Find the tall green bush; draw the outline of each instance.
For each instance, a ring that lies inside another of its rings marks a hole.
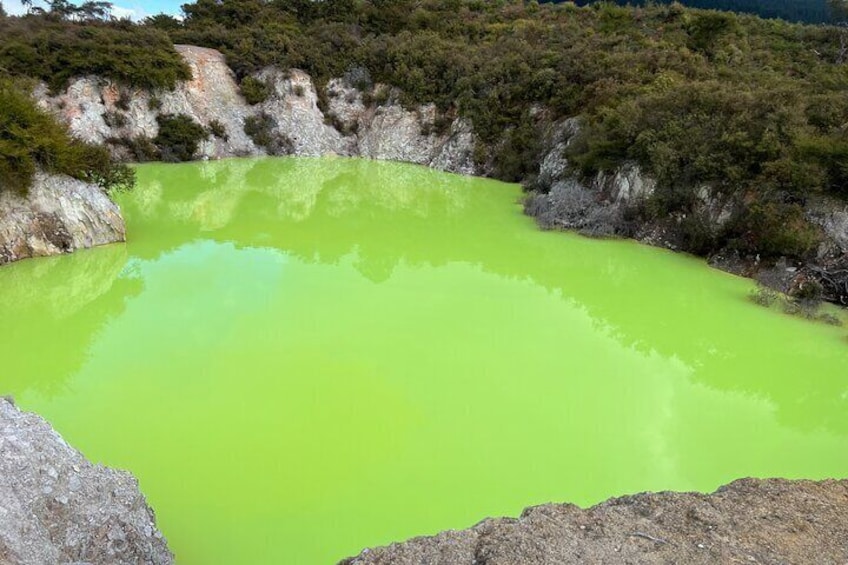
[[[193,159],[201,142],[209,136],[208,130],[196,122],[189,116],[183,114],[163,114],[156,117],[159,128],[158,135],[152,140],[159,150],[160,157],[163,161],[170,162],[189,161]]]
[[[54,93],[65,87],[71,78],[88,75],[98,75],[128,86],[172,89],[178,81],[191,79],[190,69],[175,50],[171,41],[165,33],[149,27],[135,25],[126,21],[65,21],[49,17],[32,15],[24,17],[10,17],[0,20],[0,69],[13,76],[33,77],[45,81]]]
[[[81,180],[95,183],[105,189],[127,189],[134,185],[134,172],[124,165],[113,162],[105,148],[86,144],[71,138],[66,128],[57,123],[53,117],[38,108],[24,86],[18,85],[9,80],[0,80],[0,190],[26,193],[32,184],[33,176],[38,169],[57,174],[65,174]]]

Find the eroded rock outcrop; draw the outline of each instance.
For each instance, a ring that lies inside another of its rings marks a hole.
[[[691,239],[717,237],[746,203],[719,194],[706,184],[697,189],[690,213],[675,213],[658,219],[634,221],[641,206],[647,205],[657,186],[655,179],[644,173],[636,163],[626,163],[609,172],[601,172],[591,178],[584,178],[570,165],[566,156],[569,145],[574,142],[580,131],[579,120],[571,118],[553,124],[546,133],[543,146],[548,148],[540,161],[540,170],[534,185],[541,190],[532,192],[525,202],[525,212],[536,219],[543,229],[573,230],[592,237],[616,236],[635,239],[643,243],[675,250],[691,250],[698,245]],[[768,262],[727,249],[706,258],[712,267],[758,280],[761,284],[792,295],[799,294],[798,290],[814,285],[818,298],[848,306],[848,206],[834,199],[820,195],[808,201],[805,211],[809,221],[820,228],[821,243],[815,257],[805,261],[789,261],[784,258]]]
[[[519,519],[488,519],[467,530],[444,532],[432,537],[416,538],[403,543],[365,551],[358,556],[344,561],[346,565],[386,564],[399,565],[470,565],[618,563],[783,563],[790,564],[817,563],[842,564],[848,562],[848,481],[804,481],[743,479],[721,488],[713,494],[681,493],[640,494],[610,500],[586,510],[567,504],[550,504],[526,509]]]
[[[91,464],[56,433],[47,422],[36,415],[20,411],[7,399],[0,399],[0,564],[46,564],[69,563],[111,564],[171,564],[173,557],[155,523],[154,514],[139,491],[138,483],[129,473]]]
[[[0,265],[25,258],[59,254],[81,249],[125,240],[125,224],[118,208],[103,191],[96,186],[69,177],[37,173],[27,196],[22,196],[12,191],[0,191]]]
[[[636,162],[625,163],[612,171],[599,173],[592,178],[584,179],[569,163],[565,155],[570,144],[574,142],[580,131],[579,119],[571,118],[553,124],[547,133],[544,144],[548,149],[541,161],[537,185],[544,190],[531,194],[524,209],[545,229],[569,229],[591,236],[619,236],[630,237],[649,244],[675,249],[681,245],[679,224],[686,216],[672,216],[661,221],[636,225],[628,221],[627,212],[648,201],[656,189],[656,180],[644,173]],[[702,219],[709,229],[719,230],[729,221],[734,211],[731,203],[715,195],[708,185],[698,189],[693,213]]]
[[[291,154],[306,156],[337,155],[412,162],[448,171],[471,174],[475,172],[472,156],[475,139],[469,124],[458,118],[437,134],[433,127],[437,114],[432,104],[409,110],[389,100],[383,105],[364,104],[362,92],[338,79],[329,82],[327,89],[326,114],[320,108],[318,92],[312,78],[301,70],[268,68],[254,75],[270,87],[271,94],[267,100],[250,106],[241,95],[238,85],[222,54],[212,49],[178,44],[177,49],[192,70],[192,80],[179,84],[175,90],[154,92],[123,87],[98,77],[77,78],[60,94],[52,96],[43,84],[34,92],[41,106],[51,111],[67,124],[74,136],[92,143],[103,144],[115,139],[154,138],[158,132],[157,116],[164,114],[186,114],[206,128],[215,122],[223,127],[225,136],[211,136],[200,145],[197,157],[210,159],[267,154],[266,148],[257,146],[244,130],[245,119],[263,115],[273,120],[273,133],[286,140]],[[112,148],[121,155],[121,144],[111,144]],[[342,132],[334,124],[343,124]]]
[[[349,77],[330,80],[320,93],[311,77],[300,70],[267,68],[253,75],[269,87],[269,99],[255,105],[247,104],[222,54],[212,49],[183,45],[175,46],[192,70],[193,79],[178,85],[174,91],[152,92],[122,87],[99,77],[75,78],[64,92],[52,97],[44,85],[35,90],[38,102],[61,118],[76,137],[94,143],[107,143],[119,157],[134,159],[126,144],[114,140],[153,139],[158,133],[157,117],[164,114],[185,114],[207,128],[219,130],[201,143],[196,157],[206,159],[274,153],[313,156],[333,154],[410,162],[462,174],[488,174],[497,168],[492,154],[476,156],[485,163],[475,161],[476,137],[471,123],[459,117],[440,114],[432,104],[409,109],[398,102],[400,93],[386,85],[371,85],[364,68],[356,81]],[[526,209],[544,228],[575,230],[589,236],[620,236],[675,250],[686,249],[697,251],[698,245],[718,236],[744,203],[733,201],[707,186],[698,187],[691,211],[648,221],[633,212],[653,194],[657,183],[633,162],[586,180],[569,166],[564,153],[580,131],[579,120],[570,118],[547,125],[540,119],[542,155],[535,185],[543,190],[527,199]],[[816,261],[785,266],[762,265],[756,257],[742,257],[732,251],[709,257],[711,265],[737,274],[754,277],[784,292],[815,282],[825,299],[848,305],[848,213],[838,203],[823,200],[808,207],[808,219],[822,228],[823,242]],[[261,147],[244,131],[247,120],[261,120],[273,140]]]

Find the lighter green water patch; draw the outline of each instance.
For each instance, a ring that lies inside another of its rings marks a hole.
[[[121,197],[130,242],[57,258],[28,261],[0,269],[0,392],[14,394],[19,404],[43,415],[89,458],[136,474],[181,565],[329,563],[370,546],[472,524],[488,515],[517,515],[524,506],[557,500],[589,505],[611,496],[646,490],[682,489],[709,490],[741,476],[848,477],[848,346],[846,330],[807,322],[761,308],[746,300],[753,283],[709,269],[701,261],[628,242],[599,241],[540,231],[520,212],[518,186],[457,176],[408,165],[339,159],[265,159],[139,167],[139,189]]]

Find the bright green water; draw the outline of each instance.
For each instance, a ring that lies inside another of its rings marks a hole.
[[[519,188],[493,181],[452,176],[408,165],[337,159],[282,159],[139,167],[139,190],[121,198],[131,242],[57,258],[29,261],[0,269],[0,390],[48,418],[68,440],[92,459],[135,472],[181,564],[328,563],[369,546],[471,524],[488,515],[516,515],[526,505],[567,500],[586,505],[608,497],[646,489],[710,489],[740,476],[848,477],[848,344],[845,330],[806,322],[755,306],[746,299],[752,283],[711,270],[697,260],[627,242],[604,242],[537,230],[516,204]]]

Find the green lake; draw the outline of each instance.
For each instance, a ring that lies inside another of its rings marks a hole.
[[[700,260],[624,241],[601,241],[539,230],[521,211],[519,186],[448,174],[410,165],[335,158],[281,158],[138,167],[139,188],[118,198],[127,218],[129,242],[53,258],[26,261],[0,269],[0,392],[47,418],[67,440],[93,460],[135,473],[181,565],[331,563],[369,546],[471,525],[487,516],[516,515],[526,506],[557,500],[589,505],[613,496],[647,490],[710,490],[740,476],[805,478],[848,477],[848,330],[798,319],[754,305],[747,297],[754,283],[710,269]]]

